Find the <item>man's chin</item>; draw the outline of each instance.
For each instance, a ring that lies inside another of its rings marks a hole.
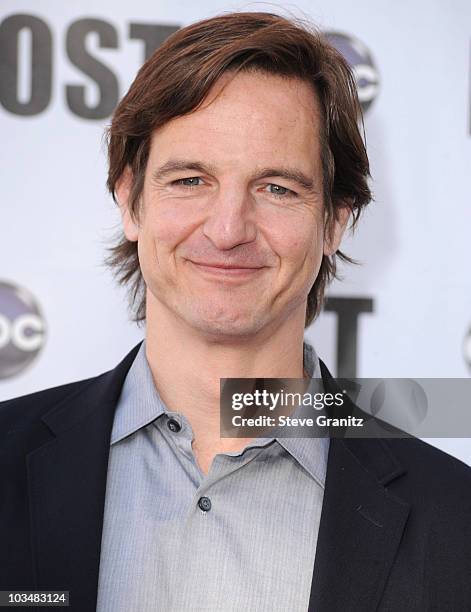
[[[215,341],[222,341],[223,339],[232,340],[239,338],[248,338],[252,337],[260,331],[264,327],[263,322],[253,317],[251,316],[234,318],[229,316],[216,319],[212,318],[193,318],[188,322],[195,331],[206,337]]]

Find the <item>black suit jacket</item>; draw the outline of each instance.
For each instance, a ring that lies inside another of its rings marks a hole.
[[[331,439],[309,610],[313,612],[432,611],[463,612],[471,609],[471,467],[416,439],[357,439]],[[137,345],[116,368],[97,377],[47,390],[0,404],[1,459],[0,560],[0,590],[70,590],[71,609],[75,612],[95,611],[110,437],[115,409],[126,374],[138,350]],[[334,383],[325,365],[321,364],[324,383],[328,386]]]

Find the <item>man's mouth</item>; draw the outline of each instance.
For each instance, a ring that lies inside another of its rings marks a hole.
[[[237,276],[252,275],[262,270],[266,266],[249,266],[241,264],[228,264],[216,262],[197,262],[189,260],[196,268],[202,271],[222,276]]]

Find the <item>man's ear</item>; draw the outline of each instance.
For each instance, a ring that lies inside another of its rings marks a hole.
[[[335,206],[334,217],[326,231],[324,243],[324,255],[329,256],[333,255],[338,250],[349,220],[352,208],[352,202],[349,200],[344,200]]]
[[[131,167],[127,166],[116,183],[115,196],[120,209],[124,233],[127,239],[132,242],[136,242],[138,239],[138,226],[136,221],[132,215],[129,204],[133,178]]]

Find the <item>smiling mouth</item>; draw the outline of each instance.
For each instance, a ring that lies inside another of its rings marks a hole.
[[[216,264],[212,265],[208,264],[194,262],[189,260],[196,268],[202,271],[219,276],[236,277],[253,275],[265,268],[265,266],[259,267],[239,267],[231,265]]]

